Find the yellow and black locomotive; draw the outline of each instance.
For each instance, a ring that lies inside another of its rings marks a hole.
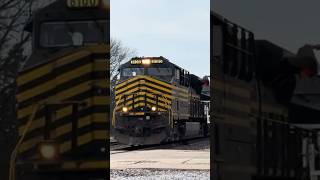
[[[109,165],[106,154],[108,150],[105,143],[109,138],[108,126],[109,122],[108,110],[109,106],[109,68],[109,2],[100,0],[58,0],[35,13],[32,22],[25,29],[33,34],[33,49],[32,54],[24,67],[20,72],[17,79],[18,90],[17,95],[17,118],[19,122],[19,131],[20,139],[11,155],[10,180],[14,179],[17,174],[23,179],[73,179],[89,179],[104,178]]]
[[[157,144],[163,142],[184,139],[188,137],[204,135],[207,133],[207,123],[204,111],[204,105],[201,99],[202,83],[201,79],[178,66],[170,62],[162,56],[158,57],[148,57],[134,58],[120,67],[120,80],[117,84],[115,90],[115,107],[113,117],[113,125],[115,129],[115,136],[118,142],[131,145],[136,145]]]

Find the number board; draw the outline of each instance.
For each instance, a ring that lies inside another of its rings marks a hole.
[[[159,59],[155,59],[150,62],[153,64],[162,64],[163,62],[163,60]]]
[[[149,62],[152,64],[162,64],[163,62],[163,60],[159,59],[153,59]],[[140,59],[138,60],[131,60],[130,63],[133,64],[142,64],[142,60]]]
[[[70,8],[91,8],[98,7],[100,4],[100,0],[67,0],[67,6]]]

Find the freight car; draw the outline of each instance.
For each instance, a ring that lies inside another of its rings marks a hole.
[[[307,45],[301,48],[296,55],[266,40],[255,40],[253,33],[215,13],[211,13],[211,79],[212,105],[211,114],[213,127],[211,132],[213,136],[212,149],[213,155],[212,178],[219,180],[232,180],[237,179],[241,180],[274,179],[297,179],[301,180],[314,178],[315,162],[317,158],[314,152],[317,146],[318,133],[315,125],[317,121],[312,118],[313,124],[305,118],[310,114],[319,114],[316,103],[311,101],[312,94],[306,94],[306,87],[312,89],[310,81],[314,84],[320,80],[315,77],[317,70],[317,61],[314,55],[314,46]],[[301,87],[305,88],[301,92]]]
[[[37,11],[34,15],[32,21],[24,29],[32,33],[32,42],[33,49],[32,54],[18,76],[17,81],[18,90],[17,95],[17,117],[19,124],[19,132],[20,138],[11,156],[10,180],[15,179],[31,180],[42,179],[91,179],[104,178],[109,165],[106,154],[108,150],[106,143],[108,139],[108,130],[109,120],[108,113],[109,103],[108,99],[109,93],[109,62],[109,2],[97,0],[59,0]]]
[[[113,125],[115,129],[115,137],[118,142],[131,145],[138,145],[157,144],[168,141],[172,141],[185,139],[189,137],[204,136],[207,134],[207,121],[204,112],[204,104],[201,98],[202,87],[203,83],[201,79],[178,66],[172,63],[164,57],[142,57],[138,58],[134,58],[120,67],[120,79],[115,88],[115,100],[116,106],[114,110],[114,118]]]

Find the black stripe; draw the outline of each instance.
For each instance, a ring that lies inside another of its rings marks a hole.
[[[78,134],[77,138],[78,137],[81,136],[87,133],[99,130],[102,130],[109,131],[110,127],[109,124],[111,124],[107,122],[105,123],[94,123],[87,126],[81,127],[83,128],[78,128],[77,132]],[[63,142],[71,140],[72,136],[72,132],[71,131],[58,137],[55,140],[59,142]]]
[[[53,80],[53,79],[62,74],[86,65],[91,64],[93,63],[89,56],[86,57],[70,63],[57,68],[43,76],[40,77],[32,80],[27,83],[22,85],[18,87],[18,92],[20,93],[37,86],[45,82]],[[108,70],[106,67],[106,71]]]
[[[137,82],[141,80],[145,80],[145,81],[150,83],[153,84],[154,84],[163,88],[170,90],[172,89],[174,91],[186,94],[186,95],[189,93],[184,91],[181,89],[188,90],[188,88],[176,86],[173,85],[167,82],[162,81],[157,79],[156,80],[160,81],[169,85],[174,86],[174,87],[171,88],[168,88],[168,87],[157,83],[144,78],[139,78],[141,79],[138,79],[127,84],[125,84],[121,86],[116,88],[116,91],[122,89],[123,89],[124,86],[128,86],[129,85]],[[177,89],[173,88],[175,87],[177,88],[179,89]],[[142,83],[141,85],[143,85]]]
[[[105,113],[107,108],[110,106],[92,106],[92,107],[82,110],[79,111],[78,118],[82,118],[91,114],[96,113]],[[50,129],[52,130],[59,127],[67,124],[72,122],[73,117],[72,114],[69,114],[69,115],[57,120],[51,124],[50,125]],[[25,137],[25,141],[26,141],[37,136],[44,136],[44,131],[41,131],[42,127],[35,129],[27,133]],[[106,122],[102,123],[93,123],[96,124],[104,124],[102,127],[105,129],[109,130],[109,114],[106,114]],[[77,130],[79,130],[79,132],[82,132],[81,129],[86,127],[83,127]],[[69,134],[72,132],[68,133]]]
[[[107,64],[106,64],[108,68],[110,63],[109,62],[110,57],[110,53],[106,52],[107,53],[97,53],[91,54],[91,57],[96,60],[97,59],[105,59]]]
[[[154,84],[163,88],[171,90],[168,88],[168,87],[157,83],[144,78],[138,78],[138,79],[127,84],[125,84],[119,87],[116,87],[116,91],[120,89],[123,89],[124,86],[128,86],[128,85],[132,84],[141,80],[145,80],[145,81],[150,83],[153,84]],[[160,80],[156,79],[156,80],[160,81],[169,85],[171,85],[170,83],[164,82]],[[141,85],[143,85],[142,83]]]
[[[91,80],[94,80],[99,77],[99,78],[104,79],[105,77],[105,72],[100,72],[98,73],[94,72],[90,72],[88,73],[71,80],[57,86],[50,90],[38,95],[32,97],[19,103],[19,109],[23,108],[33,103],[47,98],[60,92],[62,92],[71,88],[72,88],[77,85]],[[92,77],[94,76],[95,78]],[[109,92],[108,95],[110,94]]]
[[[135,104],[143,103],[144,105],[145,101],[143,100],[138,100],[140,101],[136,101]],[[152,106],[156,106],[156,104],[149,102],[146,103]],[[163,107],[161,108],[165,109],[167,108]],[[131,104],[130,106],[132,106]],[[128,107],[129,107],[129,106],[128,105]]]
[[[40,68],[53,62],[65,57],[79,52],[79,49],[75,49],[75,50],[65,52],[57,54],[52,54],[51,57],[57,56],[54,58],[48,58],[49,60],[40,64],[34,66],[30,68],[25,69],[20,72],[19,71],[19,76],[23,76],[23,75],[32,71],[38,68]],[[94,57],[101,58],[105,59],[106,57],[110,57],[110,52],[105,52],[107,53],[95,53],[90,56]],[[109,59],[111,58],[106,58]]]
[[[76,95],[65,100],[66,101],[81,101],[85,99],[87,99],[91,97],[95,96],[94,89],[93,89],[86,91],[82,93]],[[35,116],[35,119],[37,119],[45,115],[44,110],[45,109],[42,109],[38,111]],[[26,123],[29,117],[28,115],[22,118],[18,119],[19,125],[20,123],[22,124]],[[99,96],[107,98],[110,95],[106,93],[108,93],[109,89],[103,89],[102,92],[102,94],[106,94],[102,96],[101,95]],[[69,105],[59,105],[59,107],[60,109],[65,107]]]
[[[121,92],[123,93],[118,94],[116,90],[116,96],[121,95],[126,93],[126,92],[138,87],[147,87],[153,90],[158,91],[164,94],[166,94],[172,96],[172,93],[169,93],[160,89],[155,88],[157,87],[152,87],[148,85],[144,84],[142,84],[138,85],[140,84],[137,85],[132,87],[127,89],[128,90]],[[152,94],[152,91],[151,93],[148,89],[147,92],[150,92],[148,93]],[[138,89],[137,93],[139,91]],[[144,91],[145,93],[145,90]]]
[[[105,146],[107,138],[107,136],[106,135],[106,140],[95,140],[91,141],[88,143],[77,147],[77,150],[84,153],[86,152],[90,152],[93,148],[91,147],[97,147],[92,145],[93,144],[100,142],[100,145],[102,141],[103,142]],[[20,154],[19,155],[20,158],[24,158],[26,159],[31,157],[37,154],[38,148],[37,144],[36,146],[33,147]],[[66,134],[65,137],[60,137],[60,139],[56,141],[61,144],[70,140],[71,142],[71,134]],[[65,152],[62,154],[61,155],[62,157],[70,155],[74,155],[74,152],[71,152],[71,148],[70,150]],[[106,123],[99,125],[98,124],[99,128],[95,130],[107,130],[108,132],[108,129],[104,128],[99,129],[101,128],[103,124],[104,127],[106,127]],[[91,129],[93,129],[91,128],[98,125],[94,125],[86,128]],[[79,133],[79,136],[84,135],[80,133]],[[93,153],[97,156],[97,152]],[[93,154],[90,154],[91,159]],[[85,134],[89,132],[85,132],[84,134]],[[75,159],[73,158],[69,156],[70,158]],[[105,157],[105,152],[104,155]],[[107,124],[109,124],[108,122]],[[38,143],[40,143],[39,141]],[[105,147],[104,145],[103,147]]]
[[[146,96],[142,95],[138,95],[140,96],[135,96],[134,98],[134,102],[135,104],[139,102],[140,101],[135,100],[139,98],[143,98]],[[156,98],[152,98],[148,96],[147,95],[147,99],[148,99],[152,100],[156,102]],[[165,104],[167,103],[163,101],[159,99],[158,98],[158,103],[161,103]],[[132,98],[129,99],[128,100],[127,98],[126,103],[131,102],[133,102]],[[123,102],[119,103],[119,105],[124,105],[125,103],[126,102]],[[157,105],[162,107],[164,107],[159,104]],[[171,105],[170,102],[169,105]],[[130,106],[132,106],[131,104]]]
[[[82,118],[88,115],[95,113],[104,113],[108,112],[105,110],[110,106],[104,106],[98,105],[100,106],[93,106],[89,108],[81,110],[79,110],[78,114],[78,118]],[[70,115],[64,117],[56,121],[57,122],[52,123],[52,129],[59,127],[66,124],[70,123],[72,118],[72,117],[71,113]],[[109,116],[110,115],[106,114],[106,120],[109,120]]]

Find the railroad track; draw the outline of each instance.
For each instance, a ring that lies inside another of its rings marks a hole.
[[[160,144],[148,145],[133,146],[122,144],[115,142],[110,143],[110,154],[114,154],[123,153],[130,151],[141,150],[147,150],[161,148],[167,148],[165,149],[171,148],[176,146],[185,145],[191,144],[200,140],[203,140],[209,138],[207,137],[197,137],[195,138],[191,138],[179,141],[173,141]],[[111,152],[112,151],[114,152]]]

